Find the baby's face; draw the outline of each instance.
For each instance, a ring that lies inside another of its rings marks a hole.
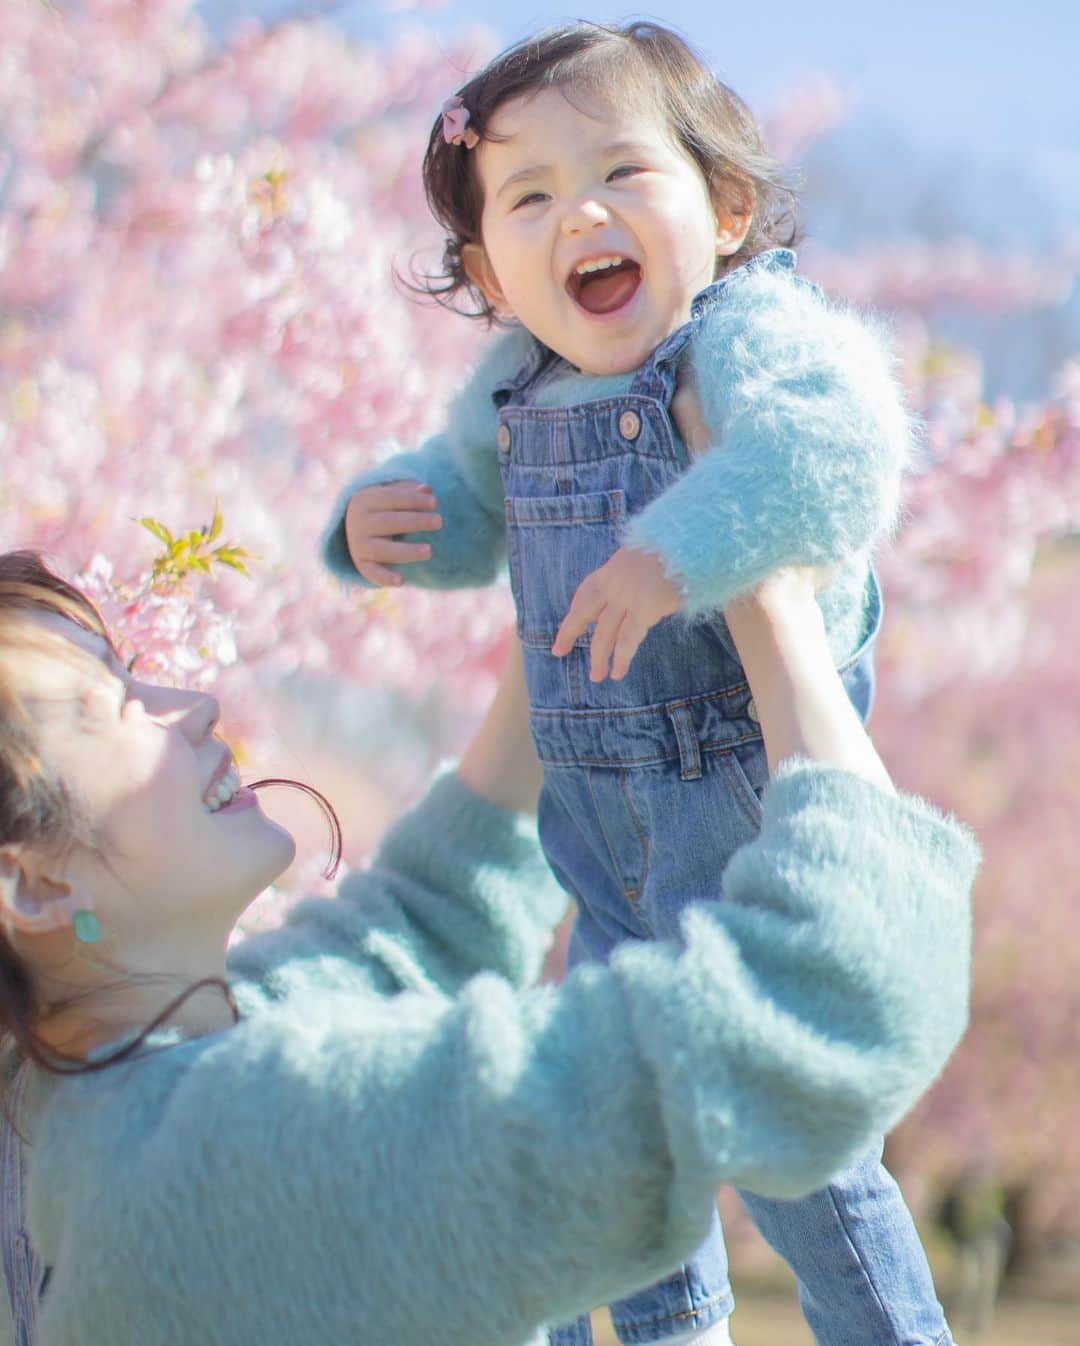
[[[475,150],[484,197],[482,246],[465,249],[465,264],[500,312],[511,313],[536,337],[581,370],[597,375],[636,369],[664,339],[689,319],[691,298],[712,281],[718,252],[734,251],[738,244],[728,247],[701,170],[671,138],[657,113],[596,103],[583,113],[554,88],[506,103],[493,116],[488,130],[505,140],[484,140]]]

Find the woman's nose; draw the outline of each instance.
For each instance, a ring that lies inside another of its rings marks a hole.
[[[149,714],[163,720],[169,720],[181,727],[186,737],[193,743],[199,743],[211,734],[220,719],[220,706],[215,697],[205,692],[187,689],[150,686],[141,690],[140,696]]]
[[[207,693],[200,693],[197,708],[193,712],[202,737],[207,737],[212,733],[220,721],[221,717],[220,703],[211,695]]]
[[[187,693],[192,699],[183,717],[185,730],[193,742],[200,742],[211,734],[221,718],[220,705],[214,696],[204,692]]]

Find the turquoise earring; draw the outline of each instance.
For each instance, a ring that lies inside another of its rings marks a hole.
[[[96,915],[90,909],[80,909],[75,912],[73,924],[75,937],[78,942],[85,944],[93,944],[99,941],[101,936],[101,925]]]

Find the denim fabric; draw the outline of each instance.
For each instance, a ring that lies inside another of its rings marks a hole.
[[[520,375],[496,389],[510,576],[529,690],[531,731],[545,772],[539,812],[540,839],[554,872],[578,905],[570,962],[604,962],[625,939],[678,938],[686,904],[716,899],[724,866],[734,850],[757,834],[767,767],[756,711],[729,632],[721,616],[708,620],[664,619],[648,633],[623,681],[590,682],[588,632],[565,659],[551,656],[550,646],[580,582],[616,551],[624,523],[686,470],[689,461],[669,414],[680,353],[707,305],[723,301],[723,280],[695,298],[691,322],[667,339],[637,372],[627,393],[575,406],[535,406],[537,390],[561,367],[558,357],[538,346]],[[798,1275],[804,1308],[823,1346],[881,1343],[927,1346],[949,1339],[914,1227],[877,1151],[823,1192],[795,1203],[746,1198],[752,1215]],[[617,1334],[624,1343],[651,1343],[725,1318],[734,1306],[722,1233],[718,1221],[692,1261],[658,1284],[610,1305]],[[865,719],[873,692],[871,645],[881,621],[881,601],[875,578],[868,572],[863,638],[841,669],[851,699]],[[592,1331],[586,1317],[552,1331],[551,1346],[589,1346]],[[757,264],[789,266],[790,253],[767,253]]]
[[[902,1194],[881,1162],[881,1147],[877,1146],[820,1191],[794,1202],[766,1199],[743,1191],[739,1194],[759,1231],[793,1268],[797,1278],[801,1307],[818,1343],[833,1346],[952,1346],[952,1338],[934,1289],[925,1254]]]

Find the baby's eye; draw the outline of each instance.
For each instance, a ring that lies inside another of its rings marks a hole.
[[[517,210],[520,206],[528,205],[546,198],[544,193],[534,192],[526,195],[519,199],[514,205],[512,209]]]

